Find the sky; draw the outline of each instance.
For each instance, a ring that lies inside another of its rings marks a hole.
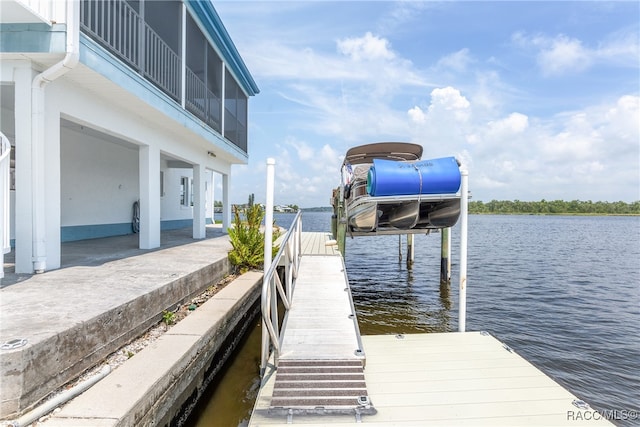
[[[266,158],[275,158],[275,204],[305,207],[330,206],[331,190],[339,185],[342,160],[348,148],[373,142],[398,141],[418,143],[424,147],[423,159],[455,156],[468,171],[472,200],[547,200],[640,201],[640,3],[636,1],[601,2],[551,1],[440,2],[392,1],[214,1],[214,6],[261,92],[249,100],[249,164],[232,166],[231,203],[245,203],[252,192],[256,202],[265,203]]]

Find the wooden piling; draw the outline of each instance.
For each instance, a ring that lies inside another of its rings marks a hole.
[[[442,228],[441,231],[441,257],[440,276],[440,280],[441,284],[450,284],[450,276],[449,245],[450,239],[449,241],[450,228]]]
[[[412,234],[407,234],[407,269],[412,269],[412,268],[414,261],[415,252],[414,251],[414,235]]]

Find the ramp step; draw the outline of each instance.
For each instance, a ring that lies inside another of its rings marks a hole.
[[[281,359],[277,370],[269,412],[273,414],[352,414],[356,413],[365,414],[374,414],[375,410],[369,401],[364,374],[364,368],[362,362],[358,360],[285,360]]]

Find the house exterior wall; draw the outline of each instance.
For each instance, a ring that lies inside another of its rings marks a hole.
[[[128,224],[127,234],[131,232],[132,206],[139,196],[138,153],[137,147],[128,147],[105,141],[93,136],[80,133],[67,128],[62,128],[61,159],[61,227],[66,228],[73,226],[89,225]]]
[[[12,213],[11,235],[15,244],[16,272],[25,273],[60,267],[61,242],[129,233],[132,229],[133,203],[139,199],[140,215],[140,248],[154,248],[160,246],[160,230],[192,225],[194,238],[204,238],[206,223],[213,220],[214,176],[221,177],[224,229],[230,224],[229,190],[231,165],[247,163],[246,124],[247,98],[259,92],[210,2],[184,0],[172,13],[183,15],[189,13],[209,44],[207,55],[217,55],[222,62],[208,61],[203,75],[208,79],[224,76],[235,89],[230,95],[224,92],[224,80],[213,85],[225,93],[220,105],[234,128],[225,129],[224,117],[220,125],[212,126],[198,109],[211,95],[185,90],[210,83],[184,80],[191,70],[171,68],[183,78],[181,89],[173,93],[137,66],[140,55],[127,61],[111,42],[118,39],[103,39],[86,12],[97,4],[131,6],[123,1],[29,0],[12,0],[10,9],[3,6],[0,27],[1,84],[16,87],[13,105],[2,110],[2,128],[12,127],[11,141],[16,151],[15,171],[16,189],[11,195]],[[153,25],[155,2],[148,0],[135,5],[147,4],[149,21],[143,15],[133,18],[143,26]],[[181,177],[189,178],[189,203],[181,203]],[[188,54],[183,23],[180,55]],[[176,44],[176,40],[167,40],[168,45]],[[15,13],[23,5],[24,12]]]

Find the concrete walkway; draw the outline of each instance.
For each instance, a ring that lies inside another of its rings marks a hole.
[[[5,258],[5,273],[0,291],[0,343],[25,343],[23,347],[0,349],[0,419],[7,419],[23,413],[51,392],[102,360],[109,354],[136,337],[160,319],[163,310],[169,310],[198,294],[230,272],[227,254],[231,247],[228,238],[219,226],[208,226],[205,240],[192,240],[191,229],[164,231],[161,237],[161,248],[154,250],[137,249],[137,235],[133,235],[66,243],[62,244],[62,268],[36,275],[17,275],[12,272],[11,254]]]

